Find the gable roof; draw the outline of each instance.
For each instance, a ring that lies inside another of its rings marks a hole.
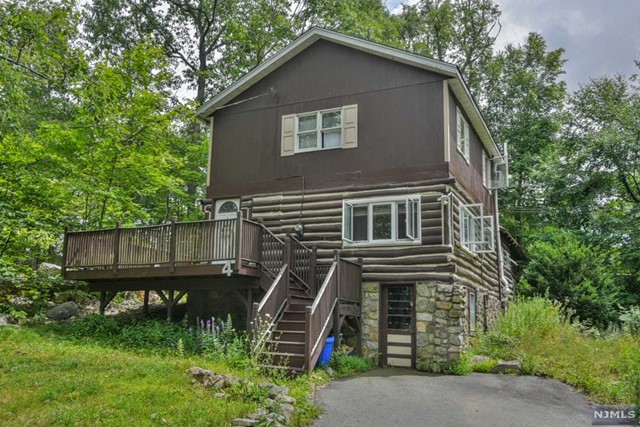
[[[223,106],[314,43],[321,39],[402,63],[450,77],[447,83],[457,98],[484,146],[492,157],[501,155],[471,94],[458,69],[455,65],[361,39],[320,28],[312,28],[294,41],[225,89],[203,104],[196,113],[199,118],[206,120],[219,108]]]

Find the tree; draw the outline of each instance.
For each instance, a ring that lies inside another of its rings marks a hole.
[[[405,48],[420,54],[457,65],[470,87],[473,95],[481,96],[480,78],[487,63],[493,54],[493,46],[501,28],[499,21],[501,13],[498,6],[491,0],[422,0],[413,6],[403,6],[401,32]]]
[[[78,15],[72,1],[51,2],[38,0],[16,1],[0,3],[0,260],[14,259],[23,266],[28,266],[39,258],[48,257],[58,238],[60,231],[56,217],[64,203],[63,188],[58,180],[59,159],[51,154],[38,136],[41,123],[50,120],[65,120],[73,110],[72,100],[65,87],[73,85],[84,66],[83,56],[72,42],[77,34]]]
[[[640,233],[640,89],[636,75],[630,78],[621,75],[592,78],[589,83],[582,85],[570,98],[571,121],[566,125],[564,142],[558,156],[563,173],[555,178],[550,189],[550,200],[561,208],[568,225],[588,231],[591,241],[616,249],[622,262],[616,268],[618,280],[627,288],[623,304],[639,304],[640,297]]]
[[[523,46],[510,45],[495,55],[489,62],[482,80],[483,94],[481,99],[484,116],[497,143],[508,145],[511,180],[510,188],[501,193],[503,217],[512,232],[519,237],[527,236],[529,227],[534,228],[544,221],[546,213],[551,213],[544,197],[549,175],[548,160],[554,158],[564,117],[564,104],[566,97],[566,84],[560,78],[564,72],[563,48],[548,52],[546,43],[540,35],[531,33]]]
[[[533,243],[528,248],[529,263],[524,269],[519,285],[520,292],[526,295],[544,295],[566,304],[581,321],[587,321],[596,326],[605,327],[618,320],[617,305],[620,300],[620,290],[614,277],[615,254],[603,247],[594,246],[584,242],[584,236],[577,232],[550,227],[535,234]]]

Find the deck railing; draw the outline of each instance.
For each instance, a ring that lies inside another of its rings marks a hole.
[[[312,370],[321,352],[321,345],[328,335],[331,328],[335,309],[338,302],[338,270],[337,272],[338,260],[332,264],[332,265],[316,297],[312,306],[307,306],[305,317],[306,322],[305,339],[305,367],[308,371]]]
[[[315,247],[310,249],[293,236],[289,236],[291,242],[288,262],[290,266],[291,273],[297,278],[300,283],[306,287],[312,296],[315,296],[315,290],[316,254],[317,252]]]
[[[339,297],[341,302],[358,303],[361,301],[362,268],[362,260],[360,259],[356,262],[343,259],[339,259]]]
[[[285,307],[287,301],[289,278],[289,269],[287,265],[282,266],[282,267],[260,303],[253,303],[252,310],[253,328],[253,332],[255,336],[255,344],[253,351],[257,353],[267,340],[272,330],[279,315]]]
[[[261,263],[262,267],[274,276],[276,275],[285,263],[283,259],[284,249],[285,245],[283,241],[262,225],[260,245],[259,246],[261,254]]]
[[[176,222],[159,225],[124,228],[119,225],[112,229],[92,231],[67,232],[65,236],[64,261],[64,271],[95,270],[113,269],[114,273],[121,269],[169,267],[172,272],[177,267],[198,264],[208,264],[218,261],[236,261],[236,269],[240,268],[241,263],[253,263],[258,264],[261,260],[261,241],[265,233],[261,225],[239,217],[235,219],[211,220],[188,222]],[[282,259],[282,250],[280,249],[280,259]],[[273,256],[268,254],[268,261]]]
[[[305,368],[310,371],[315,365],[322,351],[322,344],[327,337],[332,327],[339,330],[338,318],[341,304],[359,303],[361,290],[362,259],[355,262],[341,259],[336,251],[334,261],[325,273],[325,265],[317,266],[318,276],[325,277],[312,305],[306,307],[305,354]]]

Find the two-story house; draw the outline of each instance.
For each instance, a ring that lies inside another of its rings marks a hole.
[[[127,282],[130,288],[189,292],[191,305],[222,307],[241,300],[249,318],[269,311],[281,341],[279,352],[305,370],[314,366],[318,347],[332,328],[336,335],[346,318],[359,331],[361,352],[377,359],[380,364],[438,370],[459,357],[469,337],[489,325],[512,294],[514,279],[500,242],[497,190],[506,184],[506,158],[497,147],[458,69],[453,65],[323,29],[312,29],[203,105],[196,114],[210,125],[207,219],[199,225],[176,223],[164,227],[154,239],[129,229],[109,230],[110,236],[67,233],[66,277],[89,279],[94,289],[103,291],[103,304]],[[105,238],[100,262],[86,260],[88,241]],[[149,251],[145,258],[122,262],[122,252],[137,241],[137,254]],[[167,242],[160,262],[159,257],[157,240]],[[123,233],[135,233],[123,243]],[[177,297],[165,297],[170,307]]]

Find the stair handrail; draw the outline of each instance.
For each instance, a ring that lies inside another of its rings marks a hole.
[[[328,336],[328,327],[333,319],[334,310],[338,301],[338,261],[334,261],[312,305],[306,307],[305,360],[305,368],[310,371],[320,355],[319,345],[323,337]],[[320,326],[319,322],[323,322]]]
[[[302,285],[303,285],[312,296],[315,296],[315,274],[317,258],[317,249],[314,245],[311,249],[308,247],[293,235],[288,235],[291,242],[291,247],[289,255],[290,274]],[[302,257],[300,257],[299,253],[303,253]]]
[[[260,337],[255,337],[256,343],[253,349],[255,351],[260,348],[270,335],[275,325],[276,320],[286,305],[287,301],[289,273],[288,269],[288,265],[284,264],[278,274],[262,299],[260,303],[254,303],[252,312],[253,324],[253,333],[262,333]],[[259,331],[258,327],[265,317],[269,319],[264,331]]]
[[[263,270],[269,271],[273,277],[275,276],[285,263],[286,264],[288,263],[283,260],[284,248],[286,243],[264,225],[261,221],[257,222],[252,222],[261,226],[262,234],[260,242],[260,264]],[[272,260],[266,260],[264,250],[263,252],[264,247],[265,235],[269,238],[273,239],[276,245],[279,245],[280,253],[275,255]],[[269,261],[275,262],[274,268],[268,265]]]

